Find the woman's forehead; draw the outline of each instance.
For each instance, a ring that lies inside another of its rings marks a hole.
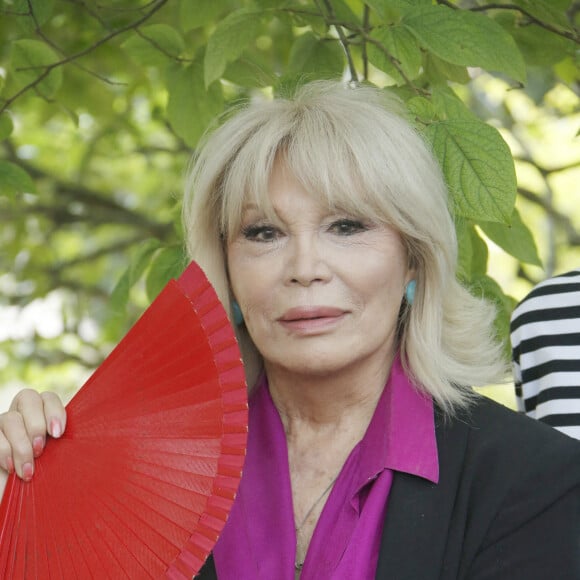
[[[256,164],[251,172],[247,172],[244,180],[229,179],[222,199],[223,223],[229,235],[236,235],[242,226],[241,221],[247,219],[248,213],[257,214],[270,219],[277,219],[272,196],[273,190],[283,182],[291,182],[300,187],[327,212],[344,212],[353,217],[384,223],[391,223],[388,204],[381,193],[350,164],[337,162],[330,168],[327,163],[309,163],[303,155],[293,155],[285,150],[279,150],[269,165]]]
[[[241,208],[241,213],[245,215],[252,214],[269,215],[273,216],[283,210],[294,205],[298,208],[303,205],[305,200],[317,206],[321,211],[333,212],[341,210],[353,212],[358,205],[353,197],[342,194],[337,191],[333,194],[323,191],[308,183],[303,184],[291,174],[286,173],[269,180],[268,186],[261,191],[246,192]],[[361,212],[359,207],[356,213]]]

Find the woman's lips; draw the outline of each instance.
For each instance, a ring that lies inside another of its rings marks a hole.
[[[310,306],[306,307],[298,307],[292,308],[285,312],[278,320],[281,325],[289,330],[304,333],[315,333],[327,330],[338,324],[343,319],[346,314],[345,310],[339,308],[326,306]]]

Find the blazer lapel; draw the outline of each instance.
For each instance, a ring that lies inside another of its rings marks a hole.
[[[389,497],[385,524],[382,535],[376,580],[390,579],[403,580],[440,580],[459,563],[446,561],[446,556],[449,533],[467,442],[467,424],[460,420],[443,420],[436,411],[436,431],[440,472],[439,484],[435,484],[419,477],[400,472],[395,473]]]

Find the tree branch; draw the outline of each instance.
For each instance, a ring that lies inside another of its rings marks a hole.
[[[51,39],[43,32],[34,12],[34,8],[32,4],[31,0],[27,0],[29,9],[28,15],[32,18],[35,28],[35,32],[44,42],[50,46],[63,57],[66,57],[66,53]],[[111,85],[120,85],[124,84],[106,78],[95,71],[91,70],[77,62],[73,62],[72,64],[84,72],[100,80],[101,81]]]
[[[8,159],[22,167],[33,179],[46,179],[53,183],[59,195],[87,205],[91,210],[85,215],[79,215],[69,211],[66,204],[60,204],[56,206],[43,206],[39,204],[29,207],[30,211],[34,211],[48,215],[58,223],[90,222],[95,224],[112,223],[120,223],[133,225],[146,230],[150,234],[162,240],[167,240],[173,231],[173,223],[162,223],[152,220],[148,216],[125,207],[111,198],[80,184],[65,181],[45,171],[26,161],[19,159],[9,141],[3,142],[9,154]],[[99,208],[108,212],[104,215],[100,215],[95,211]]]
[[[576,229],[572,221],[568,216],[561,213],[554,208],[549,202],[541,196],[523,187],[518,187],[518,192],[523,198],[540,207],[563,229],[567,237],[568,243],[573,246],[580,246],[580,234]]]
[[[551,168],[547,168],[540,165],[532,159],[528,157],[514,157],[514,160],[531,164],[544,177],[550,176],[550,175],[580,167],[580,160],[574,162],[569,164]]]
[[[520,6],[513,4],[487,4],[483,6],[478,6],[468,9],[473,12],[483,12],[489,10],[510,10],[518,12],[524,15],[533,23],[557,35],[561,36],[578,44],[580,44],[580,37],[576,31],[572,32],[567,31],[545,22],[536,17],[528,11]]]
[[[358,76],[350,50],[349,43],[341,26],[334,23],[334,26],[346,56],[350,74],[351,82],[355,83],[359,82]],[[336,20],[336,18],[333,7],[330,0],[323,0],[326,9],[331,20]]]
[[[169,53],[160,45],[153,39],[144,35],[142,31],[137,27],[135,29],[136,34],[140,36],[144,40],[160,52],[172,60],[182,63],[188,63],[193,62],[193,59],[188,59],[173,55]]]
[[[143,236],[134,236],[134,237],[118,241],[107,246],[102,247],[69,260],[56,263],[49,268],[43,270],[52,277],[56,273],[62,273],[64,270],[88,263],[93,263],[103,257],[112,254],[123,251],[143,241]]]
[[[364,32],[362,44],[363,75],[363,80],[368,80],[368,62],[367,47],[366,36],[368,35],[370,24],[370,10],[369,6],[365,3],[363,10],[363,30]]]
[[[401,76],[406,84],[418,95],[425,96],[429,94],[428,91],[416,86],[407,76],[400,65],[400,63],[380,42],[373,38],[365,34],[365,41],[371,43],[382,51],[389,60],[393,66]]]
[[[34,70],[40,68],[44,69],[37,78],[26,85],[9,98],[4,100],[4,104],[0,108],[0,114],[10,107],[14,101],[30,90],[34,88],[48,76],[52,70],[74,61],[88,54],[117,36],[126,32],[131,29],[135,29],[150,18],[169,1],[167,0],[159,0],[155,3],[152,3],[153,8],[143,16],[132,23],[115,30],[105,36],[90,46],[80,51],[49,65],[42,67],[23,67],[22,70]]]

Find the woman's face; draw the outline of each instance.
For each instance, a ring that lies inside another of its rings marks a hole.
[[[340,211],[332,210],[309,194],[281,164],[277,163],[270,179],[269,194],[277,218],[270,221],[254,204],[244,206],[240,235],[228,242],[227,257],[232,291],[242,310],[246,326],[269,371],[277,368],[305,375],[325,374],[355,369],[357,365],[385,365],[390,361],[395,347],[397,319],[406,283],[414,276],[407,266],[407,259],[399,234],[387,226],[360,220]]]

